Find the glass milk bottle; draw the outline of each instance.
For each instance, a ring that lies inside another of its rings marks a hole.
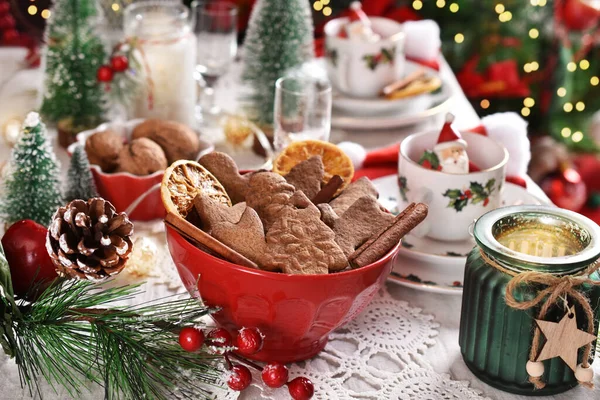
[[[197,88],[194,76],[197,49],[195,36],[193,32],[193,23],[185,6],[175,2],[145,1],[132,4],[126,8],[124,18],[124,28],[126,40],[137,46],[136,56],[141,66],[140,77],[141,86],[130,106],[129,118],[155,118],[178,121],[192,127],[196,126],[195,109],[197,97]]]

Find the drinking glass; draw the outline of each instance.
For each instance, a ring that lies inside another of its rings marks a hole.
[[[276,80],[276,87],[274,107],[274,149],[277,153],[294,141],[313,139],[328,141],[331,127],[332,90],[328,81],[301,77],[284,77]]]
[[[209,115],[216,116],[220,113],[220,109],[215,103],[215,86],[219,78],[226,73],[235,58],[237,51],[237,17],[238,11],[234,3],[218,1],[194,1],[191,5],[192,12],[196,19],[195,32],[197,40],[197,57],[196,76],[198,81],[204,86],[197,109],[198,119],[204,123]]]

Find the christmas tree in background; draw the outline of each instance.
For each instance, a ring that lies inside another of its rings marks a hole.
[[[47,227],[56,209],[62,204],[59,179],[59,166],[47,137],[45,125],[40,121],[38,114],[31,112],[25,119],[21,136],[12,151],[9,169],[9,174],[4,181],[3,194],[0,204],[1,217],[5,223],[10,224],[23,219],[31,219]]]
[[[253,8],[245,41],[245,58],[242,78],[252,88],[252,94],[247,98],[250,117],[262,125],[271,125],[273,121],[273,109],[275,90],[275,82],[289,70],[311,59],[314,55],[313,38],[313,27],[310,4],[307,0],[258,0]]]
[[[89,159],[88,161],[87,155],[82,145],[77,145],[72,155],[67,177],[67,186],[65,196],[65,201],[71,201],[75,199],[81,199],[86,200],[98,196],[96,188],[90,168]]]
[[[48,119],[74,134],[86,128],[94,127],[102,122],[105,110],[104,90],[97,80],[96,75],[106,56],[104,45],[94,29],[94,19],[97,13],[95,0],[57,0],[52,11],[46,30],[46,40],[47,44],[46,55],[45,89],[41,113]],[[69,141],[59,137],[63,146]]]
[[[441,0],[433,1],[403,0],[400,4],[411,8],[423,18],[432,18],[440,24],[444,55],[455,72],[460,85],[480,116],[501,111],[517,111],[528,121],[531,133],[542,135],[548,134],[575,149],[594,151],[599,147],[588,134],[592,115],[600,109],[599,83],[600,67],[600,53],[597,38],[600,20],[600,13],[582,0]]]

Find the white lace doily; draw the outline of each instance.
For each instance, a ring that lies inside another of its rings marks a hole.
[[[436,373],[422,356],[424,351],[435,344],[439,326],[432,316],[423,314],[420,309],[411,307],[407,302],[394,299],[386,290],[382,290],[359,317],[341,329],[331,334],[327,346],[318,356],[305,362],[290,365],[290,377],[307,376],[315,386],[314,399],[321,400],[351,399],[362,400],[389,399],[409,399],[454,400],[483,399],[479,392],[469,388],[468,382],[452,381],[449,375]],[[135,223],[136,235],[154,244],[155,264],[152,270],[149,288],[153,291],[160,286],[162,291],[183,292],[179,276],[168,252],[162,223]],[[218,391],[217,398],[242,400],[251,399],[286,400],[290,398],[286,387],[274,390],[262,385],[260,375],[253,370],[254,378],[251,387],[240,393],[228,390]],[[226,375],[221,384],[226,387]]]

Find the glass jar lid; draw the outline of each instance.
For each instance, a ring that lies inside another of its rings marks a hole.
[[[574,212],[550,206],[532,205],[521,205],[501,208],[486,213],[476,221],[473,232],[478,245],[488,254],[494,257],[506,267],[517,271],[527,269],[559,274],[574,273],[588,266],[600,257],[600,227],[588,218]]]
[[[126,7],[124,13],[124,29],[126,37],[138,37],[142,39],[163,40],[170,40],[191,31],[194,22],[191,18],[188,8],[183,3],[157,0],[134,2]]]

